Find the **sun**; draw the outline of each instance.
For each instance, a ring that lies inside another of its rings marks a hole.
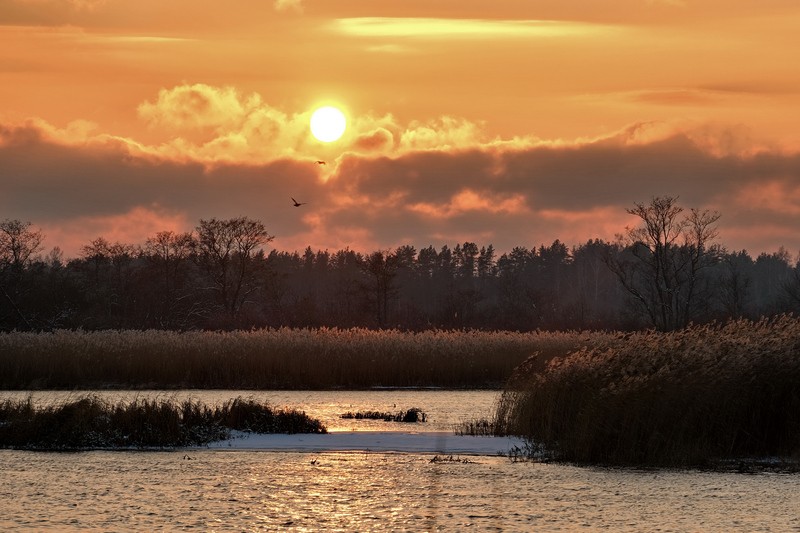
[[[315,110],[312,115],[310,121],[310,128],[314,137],[320,141],[328,143],[338,140],[343,134],[346,128],[347,121],[342,111],[335,107],[331,106],[324,106]]]

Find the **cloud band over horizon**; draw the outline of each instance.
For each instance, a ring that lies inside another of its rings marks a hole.
[[[0,124],[0,218],[19,218],[45,230],[47,247],[60,246],[69,257],[98,236],[138,245],[159,230],[189,231],[201,218],[247,216],[261,220],[275,237],[274,248],[286,250],[349,248],[365,252],[407,244],[438,247],[469,241],[506,251],[515,246],[535,247],[557,239],[574,246],[595,238],[609,240],[634,222],[624,209],[659,195],[679,196],[681,205],[720,211],[720,242],[733,250],[745,249],[754,254],[784,246],[794,253],[800,250],[800,239],[795,230],[800,222],[800,153],[753,143],[743,128],[706,124],[640,123],[602,137],[566,141],[531,138],[489,138],[481,124],[451,116],[402,124],[395,116],[352,115],[346,139],[334,147],[320,145],[308,135],[308,112],[290,113],[266,104],[258,94],[243,95],[231,88],[186,83],[163,91],[138,107],[140,119],[170,134],[161,142],[151,144],[103,132],[89,122],[77,121],[60,130],[42,119]],[[301,208],[292,207],[290,196],[309,203]],[[313,162],[321,157],[329,163],[323,166]]]

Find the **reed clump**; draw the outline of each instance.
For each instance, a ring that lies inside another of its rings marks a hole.
[[[352,419],[361,420],[365,419],[380,420],[388,422],[395,422],[414,423],[427,421],[427,414],[419,408],[415,407],[407,410],[394,413],[375,411],[370,411],[348,412],[341,415],[341,419]]]
[[[214,441],[229,438],[233,429],[258,433],[326,433],[323,423],[295,410],[276,410],[266,404],[239,397],[214,407],[195,401],[178,402],[165,399],[136,399],[129,402],[111,403],[93,394],[58,405],[36,406],[30,397],[25,400],[5,400],[0,403],[0,448],[59,450],[122,448],[166,448],[202,445]]]
[[[782,457],[800,461],[800,320],[790,315],[756,321],[738,320],[723,324],[693,326],[671,333],[646,332],[620,335],[540,365],[523,364],[502,395],[495,418],[505,432],[527,438],[543,456],[570,462],[600,464],[678,466],[710,466],[732,458]]]
[[[503,427],[495,421],[483,418],[464,421],[458,424],[454,428],[454,434],[462,436],[506,436],[503,432]]]
[[[409,332],[395,330],[341,329],[334,328],[302,329],[282,328],[227,332],[193,331],[189,332],[116,330],[90,331],[60,330],[42,333],[18,332],[0,333],[0,389],[13,390],[127,388],[173,389],[177,388],[228,389],[357,389],[378,386],[401,387],[500,388],[518,365],[535,351],[544,360],[562,355],[604,335],[581,332],[431,331]]]

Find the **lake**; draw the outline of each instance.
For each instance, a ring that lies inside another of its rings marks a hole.
[[[507,440],[479,436],[481,453],[441,454],[460,446],[451,428],[461,421],[490,416],[497,391],[380,390],[376,391],[256,391],[102,392],[112,400],[145,395],[198,399],[210,404],[241,395],[266,400],[274,405],[301,409],[327,423],[333,439],[348,439],[342,450],[326,444],[269,446],[269,439],[248,446],[243,438],[215,447],[166,451],[96,451],[73,453],[53,453],[0,450],[0,531],[138,531],[195,529],[201,531],[453,531],[457,530],[490,531],[800,531],[800,475],[764,473],[746,474],[659,470],[610,469],[511,461],[487,450],[509,446]],[[341,419],[341,413],[371,410],[393,412],[419,406],[429,416],[426,423],[409,424]],[[57,402],[83,393],[44,392],[33,395],[36,402]],[[394,443],[405,438],[418,440],[413,452],[393,451]],[[28,393],[6,392],[1,397],[25,397]],[[383,446],[374,446],[374,435],[383,435]]]

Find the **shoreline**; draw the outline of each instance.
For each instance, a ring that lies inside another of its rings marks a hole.
[[[235,431],[229,439],[211,442],[205,445],[185,449],[206,450],[281,451],[314,452],[341,451],[390,452],[507,456],[516,449],[522,449],[525,445],[525,440],[517,437],[505,437],[458,435],[446,432],[340,431],[321,434],[260,434]]]

